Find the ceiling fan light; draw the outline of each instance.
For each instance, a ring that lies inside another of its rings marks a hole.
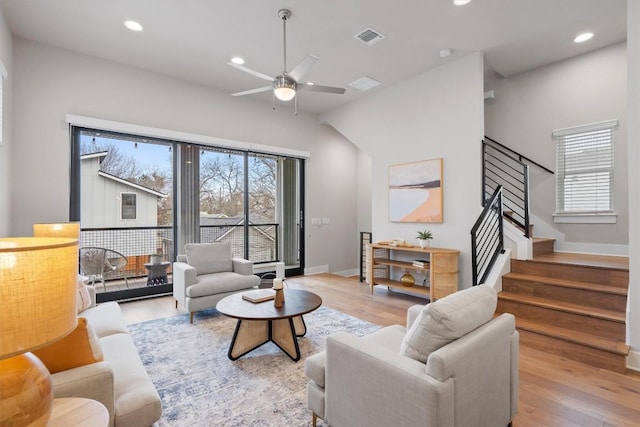
[[[274,91],[274,95],[280,100],[284,101],[288,101],[294,98],[296,94],[296,82],[284,75],[279,75],[275,80],[273,84]]]

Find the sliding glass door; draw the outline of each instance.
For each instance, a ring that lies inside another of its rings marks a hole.
[[[186,243],[230,241],[234,256],[244,257],[268,269],[269,263],[284,261],[287,275],[302,274],[304,266],[303,210],[304,202],[304,160],[262,153],[248,152],[72,127],[72,151],[70,219],[81,221],[81,246],[107,249],[123,255],[127,261],[126,266],[112,270],[107,261],[102,272],[83,271],[95,284],[101,300],[132,298],[171,291],[171,265],[177,254],[182,254]],[[160,255],[159,259],[166,269],[151,264],[151,255]]]
[[[74,154],[72,188],[71,220],[79,220],[81,225],[80,250],[80,271],[95,285],[100,300],[133,298],[170,291],[171,264],[174,252],[173,219],[173,146],[169,142],[126,135],[83,129],[74,129]],[[150,260],[152,255],[159,255],[160,267],[155,267],[158,274],[149,279]]]

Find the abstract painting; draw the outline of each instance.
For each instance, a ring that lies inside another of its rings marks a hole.
[[[442,158],[389,166],[389,179],[388,183],[389,193],[389,218],[391,222],[443,223],[442,180],[443,175]]]

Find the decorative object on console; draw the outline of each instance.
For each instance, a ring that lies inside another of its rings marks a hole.
[[[76,303],[78,256],[78,240],[73,238],[51,237],[21,237],[17,238],[0,238],[0,337],[0,389],[3,393],[0,402],[0,425],[20,426],[24,425],[45,426],[51,414],[53,399],[52,383],[49,372],[40,360],[29,352],[68,335],[77,325]]]
[[[442,158],[389,166],[388,186],[389,190],[389,221],[394,222],[443,223],[443,212],[442,191],[443,177]]]
[[[433,237],[431,230],[424,230],[422,231],[418,231],[417,234],[417,239],[420,247],[423,248],[428,247],[430,246],[430,242]]]
[[[401,278],[400,281],[401,281],[403,286],[410,287],[414,285],[415,283],[415,278],[409,272],[405,272]]]

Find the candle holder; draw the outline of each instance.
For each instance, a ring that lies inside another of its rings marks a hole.
[[[281,308],[284,303],[283,279],[274,279],[273,289],[275,290],[275,294],[274,305],[277,308]]]

